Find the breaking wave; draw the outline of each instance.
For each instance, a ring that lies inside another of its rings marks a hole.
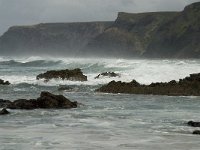
[[[49,61],[43,60],[38,60],[27,62],[20,62],[13,60],[10,60],[6,61],[2,61],[1,60],[0,65],[12,66],[11,67],[13,66],[16,67],[20,66],[18,67],[43,67],[48,66],[57,65],[63,62],[61,61],[51,61],[47,60]]]
[[[125,59],[121,59],[83,58],[60,58],[38,57],[16,58],[5,58],[0,57],[0,79],[9,80],[12,84],[16,84],[25,83],[46,86],[69,85],[98,85],[105,84],[113,80],[120,81],[129,82],[134,79],[143,84],[149,84],[153,82],[167,82],[171,80],[178,80],[187,76],[192,73],[200,73],[200,60],[159,60],[137,59],[129,60]],[[62,80],[52,80],[45,84],[42,80],[37,81],[35,76],[48,70],[71,69],[75,68],[81,68],[84,74],[88,77],[88,81],[84,82],[78,82]],[[98,79],[95,79],[96,76],[103,72],[114,72],[120,74],[120,77],[111,78],[107,77],[103,77]]]

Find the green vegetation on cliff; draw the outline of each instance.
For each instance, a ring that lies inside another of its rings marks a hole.
[[[0,37],[0,48],[1,54],[8,54],[6,55],[12,54],[16,55],[29,54],[36,54],[59,55],[74,55],[88,43],[92,39],[104,31],[104,29],[111,25],[113,22],[83,22],[81,23],[49,23],[41,24],[30,26],[16,26],[12,27]]]
[[[37,53],[46,54],[74,55],[85,56],[95,56],[118,57],[129,57],[131,58],[136,57],[159,58],[200,58],[200,2],[196,2],[188,6],[186,6],[184,10],[180,12],[160,12],[138,13],[130,13],[120,12],[115,22],[99,22],[77,23],[56,23],[42,24],[31,26],[25,26],[11,27],[0,39],[0,50],[1,54],[39,54]]]
[[[136,14],[120,12],[114,24],[105,30],[105,31],[90,42],[86,49],[90,54],[95,53],[102,55],[116,56],[131,57],[164,58],[200,58],[200,2],[192,4],[188,6],[181,12],[158,12],[142,13]]]
[[[189,5],[185,8],[183,12],[179,13],[176,17],[173,18],[168,22],[159,27],[159,28],[148,47],[145,56],[148,57],[161,57],[188,58],[199,58],[200,56],[200,2]]]
[[[93,52],[101,55],[106,54],[104,55],[116,56],[137,57],[143,55],[148,45],[160,26],[164,24],[172,18],[176,16],[178,14],[174,12],[170,12],[148,13],[143,13],[135,14],[119,12],[118,17],[113,25],[105,30],[105,31],[90,42],[86,49],[86,51],[90,51],[87,53],[93,53]]]

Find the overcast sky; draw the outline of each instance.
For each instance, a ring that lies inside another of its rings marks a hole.
[[[179,11],[183,9],[187,4],[194,2],[200,1],[200,0],[0,0],[0,34],[6,31],[10,26],[17,25],[27,25],[40,23],[51,22],[71,22],[94,21],[115,20],[117,16],[117,12],[130,12],[135,13],[139,12],[160,11]]]

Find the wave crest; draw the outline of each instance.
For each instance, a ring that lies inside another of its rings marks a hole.
[[[46,60],[36,60],[28,62],[21,62],[13,60],[10,60],[6,61],[2,61],[1,60],[0,65],[12,66],[17,67],[17,66],[22,67],[39,67],[52,66],[57,65],[61,63],[62,63],[62,61],[58,61]]]

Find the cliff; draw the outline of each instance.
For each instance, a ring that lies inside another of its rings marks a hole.
[[[10,55],[27,55],[36,54],[59,55],[63,55],[67,56],[70,55],[74,55],[82,48],[92,39],[101,33],[109,26],[113,23],[111,22],[86,22],[84,23],[51,23],[41,24],[30,26],[15,26],[8,29],[8,31],[3,34],[0,38],[0,48],[1,54]]]
[[[155,12],[134,14],[128,13],[119,13],[117,18],[113,25],[106,29],[103,33],[99,35],[88,44],[86,49],[87,53],[92,55],[94,53],[105,56],[126,57],[130,57],[165,58],[199,58],[200,56],[200,2],[194,3],[188,6],[181,12]]]
[[[177,15],[177,13],[173,12],[146,13],[134,14],[126,13],[120,12],[122,13],[119,13],[117,18],[114,24],[97,37],[87,45],[87,51],[91,51],[88,53],[92,54],[93,52],[98,54],[101,55],[121,56],[130,57],[139,56],[143,55],[153,36],[160,26],[165,23],[173,17]]]
[[[115,22],[99,22],[77,23],[56,23],[42,24],[31,26],[25,26],[11,27],[4,35],[0,37],[0,50],[1,54],[25,54],[48,54],[53,55],[57,54],[66,56],[70,55],[108,57],[127,57],[131,58],[135,57],[152,58],[200,58],[200,2],[196,2],[188,6],[186,6],[184,10],[180,12],[160,12],[138,13],[128,13],[120,12]]]
[[[147,50],[145,54],[146,57],[158,57],[162,58],[166,57],[171,58],[199,58],[200,56],[200,2],[196,3],[194,3],[186,7],[183,11],[166,23],[159,27],[159,28],[156,33],[153,37],[151,42],[148,46]]]

